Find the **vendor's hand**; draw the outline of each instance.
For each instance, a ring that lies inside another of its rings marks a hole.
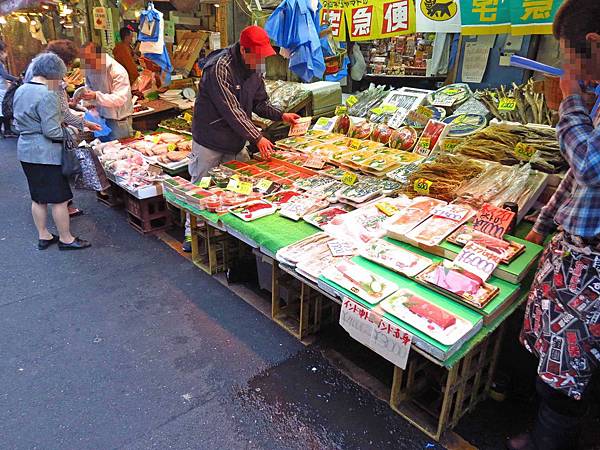
[[[88,101],[95,100],[96,98],[96,92],[94,91],[87,90],[82,94],[81,98]]]
[[[535,244],[542,245],[545,239],[544,235],[533,230],[531,230],[527,235],[525,238],[528,241]]]
[[[282,118],[283,122],[293,125],[295,125],[301,117],[297,114],[293,113],[283,113]]]
[[[560,80],[560,86],[564,99],[572,95],[581,95],[583,92],[578,79],[576,75],[573,70],[569,69],[569,65],[565,65],[565,70],[563,75]]]
[[[266,160],[270,160],[271,154],[273,150],[273,143],[264,137],[262,137],[256,144],[262,158]]]
[[[102,126],[94,122],[86,121],[85,120],[84,125],[91,131],[100,131],[102,128]]]

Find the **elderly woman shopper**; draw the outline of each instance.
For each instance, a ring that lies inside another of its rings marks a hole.
[[[58,56],[52,53],[42,53],[32,60],[30,67],[31,79],[16,91],[14,99],[14,117],[16,127],[20,134],[17,146],[18,155],[28,181],[32,204],[32,214],[39,236],[38,249],[44,250],[57,242],[60,250],[71,250],[87,248],[91,243],[71,235],[68,202],[73,198],[68,180],[62,173],[61,162],[63,131],[60,104],[56,91],[60,88],[60,83],[66,72],[66,66]],[[60,236],[51,235],[47,227],[47,211],[49,203],[52,207],[52,215]]]

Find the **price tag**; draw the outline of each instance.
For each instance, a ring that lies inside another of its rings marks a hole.
[[[237,192],[244,195],[248,195],[252,192],[253,188],[253,184],[250,182],[245,182],[240,181],[238,184],[237,188]]]
[[[430,109],[422,105],[417,107],[416,112],[422,115],[428,117],[426,118],[431,119],[433,116],[433,111]]]
[[[358,101],[357,97],[353,95],[352,95],[347,98],[345,104],[346,102],[347,107],[351,108],[351,107],[355,105]]]
[[[500,99],[498,109],[500,111],[514,111],[516,108],[516,99],[514,98],[504,97]]]
[[[428,156],[431,152],[430,145],[431,147],[431,137],[427,136],[425,136],[420,138],[413,152],[419,154],[423,156]]]
[[[381,107],[375,107],[370,110],[373,114],[380,115],[384,114],[384,109]]]
[[[142,135],[141,131],[136,131],[134,136],[137,140],[138,139],[142,138],[143,134]]]
[[[457,256],[453,262],[454,265],[480,278],[482,282],[485,282],[491,275],[501,261],[500,255],[497,253],[471,241],[469,241]]]
[[[189,113],[185,112],[183,116],[183,118],[189,125],[192,122],[193,118],[193,116]]]
[[[170,143],[169,145],[168,143],[167,149],[169,152],[173,151],[177,149],[177,147],[175,143]]]
[[[444,206],[433,208],[432,215],[449,219],[457,222],[461,222],[465,220],[472,210],[468,208],[463,207],[459,205],[449,204]]]
[[[394,105],[388,104],[384,104],[386,105],[382,105],[381,108],[382,109],[384,113],[390,113],[388,114],[395,113],[398,109],[398,107]]]
[[[351,149],[359,151],[360,149],[363,144],[363,142],[357,139],[353,139],[350,143],[349,146]]]
[[[236,178],[231,178],[229,181],[228,185],[226,186],[226,190],[234,192],[237,192],[238,186],[238,180],[234,179]]]
[[[390,217],[397,213],[399,209],[393,205],[387,202],[380,202],[375,205],[377,209],[387,216]]]
[[[353,185],[357,182],[358,178],[356,174],[351,172],[345,172],[342,177],[341,181],[345,184],[351,186]]]
[[[422,178],[420,178],[414,181],[414,191],[420,194],[429,195],[431,186],[432,186],[433,182],[429,180]]]
[[[335,115],[338,116],[342,115],[347,114],[348,110],[349,109],[345,106],[337,106],[335,110]]]
[[[325,166],[325,161],[321,158],[317,156],[312,156],[307,159],[307,160],[303,165],[303,167],[311,168],[316,169],[321,169]]]
[[[263,193],[267,192],[272,185],[274,183],[270,180],[266,179],[262,179],[257,183],[257,187],[256,185],[258,191]]]
[[[332,132],[335,126],[338,119],[337,115],[336,117],[330,118],[323,117],[319,118],[313,127],[313,130],[318,130],[328,132]]]
[[[306,134],[309,128],[311,123],[312,117],[304,117],[299,119],[296,123],[291,126],[289,131],[288,136],[300,136]]]
[[[235,174],[230,177],[230,178],[235,180],[238,181],[240,180],[240,176],[237,174]]]
[[[424,114],[418,109],[416,110],[412,110],[408,112],[406,118],[418,124],[425,126],[429,121],[431,117],[431,110],[430,112],[427,108],[423,108],[430,114],[428,115]],[[422,108],[424,107],[420,107],[418,108]]]
[[[160,141],[160,136],[154,136],[153,138],[152,136],[152,141],[154,144],[158,144]]]
[[[461,143],[460,139],[451,138],[447,138],[445,139],[444,139],[441,145],[442,149],[447,152],[452,153],[453,153],[456,147]]]
[[[211,181],[212,181],[211,177],[202,177],[200,181],[197,183],[199,187],[206,188],[207,188],[211,185]]]
[[[352,256],[355,254],[355,250],[352,244],[346,241],[336,240],[331,240],[327,244],[331,252],[332,256],[336,257],[343,256]]]
[[[517,157],[524,160],[529,161],[535,154],[537,150],[532,146],[521,142],[516,145],[515,149],[515,153]]]
[[[473,223],[473,228],[477,231],[481,232],[499,239],[503,238],[512,223],[515,213],[509,210],[500,208],[490,204],[485,203],[477,215]]]
[[[456,99],[455,97],[450,95],[444,94],[439,94],[438,96],[437,94],[433,103],[434,106],[449,107],[453,105],[455,103]]]

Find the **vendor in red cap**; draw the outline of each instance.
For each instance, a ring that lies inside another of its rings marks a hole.
[[[193,142],[189,165],[189,171],[193,183],[207,175],[209,170],[228,160],[249,158],[245,148],[248,143],[256,145],[262,156],[268,160],[274,146],[251,121],[253,112],[266,119],[294,124],[301,117],[292,113],[284,113],[270,104],[265,88],[263,75],[266,67],[266,58],[275,54],[266,31],[259,26],[249,26],[242,31],[239,42],[229,47],[210,54],[203,66],[203,72],[199,92],[195,104],[192,126]],[[186,240],[183,251],[190,251],[189,232],[189,225],[186,229]]]

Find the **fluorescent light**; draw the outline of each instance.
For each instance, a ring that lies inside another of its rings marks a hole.
[[[213,5],[215,8],[219,8],[220,6],[220,4],[215,4]]]
[[[20,15],[18,18],[19,22],[23,23],[27,23],[27,21],[28,21],[26,16]]]

